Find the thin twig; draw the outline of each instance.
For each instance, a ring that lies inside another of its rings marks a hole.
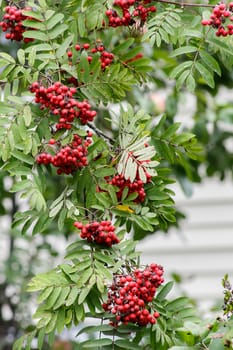
[[[87,123],[88,126],[93,130],[94,130],[97,135],[106,139],[112,144],[114,144],[115,143],[113,139],[107,135],[105,134],[94,125],[90,123]]]
[[[173,4],[179,6],[183,8],[184,7],[208,7],[212,8],[216,5],[207,4],[203,4],[189,3],[179,2],[167,0],[157,0],[156,2],[171,4]]]

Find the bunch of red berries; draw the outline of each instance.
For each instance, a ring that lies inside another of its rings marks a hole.
[[[95,222],[89,223],[85,225],[79,222],[74,222],[74,226],[80,230],[81,230],[80,237],[84,239],[87,239],[88,242],[94,242],[99,245],[110,247],[114,244],[118,244],[120,241],[118,237],[116,236],[115,232],[115,228],[110,221],[102,221],[99,223],[100,222]]]
[[[88,49],[88,54],[87,59],[89,63],[91,63],[93,59],[93,54],[100,53],[100,58],[101,66],[102,70],[103,70],[113,62],[114,56],[113,54],[105,50],[105,48],[102,43],[96,45],[94,48],[90,49],[90,44],[86,43],[82,45],[77,44],[76,46],[75,44],[75,50],[78,51],[85,50],[87,51]],[[70,59],[73,55],[73,53],[70,49],[67,53],[67,55]]]
[[[71,129],[73,120],[78,117],[82,124],[86,124],[90,121],[92,121],[96,115],[96,111],[91,110],[90,104],[86,100],[80,102],[73,98],[73,96],[76,92],[76,89],[72,87],[70,88],[63,84],[59,82],[57,82],[47,88],[43,86],[38,82],[35,82],[31,85],[30,90],[31,92],[35,93],[35,102],[41,104],[41,109],[47,108],[55,115],[59,115],[59,123],[56,124],[56,129]]]
[[[137,199],[133,200],[137,203],[142,203],[144,200],[146,196],[145,189],[144,191],[144,186],[143,182],[139,179],[135,179],[131,184],[130,180],[126,180],[123,175],[116,175],[109,181],[107,182],[110,184],[118,187],[120,189],[116,193],[118,200],[119,201],[121,201],[123,191],[126,187],[129,189],[128,194],[129,195],[132,193],[138,193]]]
[[[159,316],[160,316],[158,312],[150,313],[146,305],[151,302],[155,296],[156,290],[163,282],[163,268],[159,265],[155,264],[151,264],[143,270],[136,269],[131,274],[115,275],[113,283],[109,289],[107,302],[102,305],[105,311],[109,312],[117,316],[113,325],[116,326],[120,323],[126,324],[129,322],[135,323],[141,326],[145,326],[149,323],[154,324]]]
[[[23,9],[19,9],[15,6],[6,6],[4,10],[5,12],[4,16],[3,17],[3,21],[0,22],[0,27],[2,27],[2,31],[5,32],[9,32],[5,34],[5,38],[11,40],[21,41],[22,40],[26,43],[32,41],[33,41],[33,39],[27,38],[23,38],[23,33],[28,29],[23,25],[22,21],[28,19],[30,19],[30,17],[23,15],[22,11],[25,10],[31,10],[31,8],[27,7]]]
[[[46,165],[51,164],[57,168],[57,174],[59,175],[63,173],[70,174],[74,172],[79,169],[88,165],[87,156],[87,152],[88,154],[87,147],[92,143],[91,139],[92,133],[89,132],[86,139],[84,140],[77,135],[76,134],[73,136],[73,140],[71,144],[65,146],[60,148],[54,156],[48,153],[42,153],[37,156],[36,162],[39,164],[44,164]],[[53,139],[51,139],[48,144],[52,145],[59,146],[57,142]]]
[[[109,21],[108,24],[111,27],[127,26],[132,25],[136,22],[134,21],[138,19],[142,22],[146,22],[149,12],[156,12],[156,8],[155,6],[151,6],[147,7],[144,5],[150,4],[152,0],[143,0],[139,1],[135,0],[115,0],[113,4],[115,6],[120,8],[121,9],[122,17],[119,16],[117,12],[113,9],[108,9],[106,12],[106,17],[107,15]],[[133,6],[133,9],[130,8]]]
[[[202,20],[202,25],[207,26],[207,25],[211,26],[216,29],[217,29],[216,34],[218,36],[222,36],[233,35],[233,23],[230,22],[233,22],[233,2],[229,2],[228,8],[226,4],[222,3],[219,4],[215,6],[213,10],[209,20]],[[229,20],[226,22],[227,18]]]

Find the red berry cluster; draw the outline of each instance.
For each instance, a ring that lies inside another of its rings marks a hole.
[[[114,244],[118,244],[120,241],[118,237],[116,236],[115,232],[115,228],[110,221],[102,221],[99,223],[100,222],[95,222],[89,223],[85,225],[79,222],[74,222],[74,226],[80,230],[81,230],[80,236],[84,239],[87,239],[88,242],[94,242],[99,245],[110,247]]]
[[[59,123],[56,124],[56,129],[71,129],[73,120],[78,117],[82,124],[87,124],[87,122],[92,121],[96,115],[96,111],[91,110],[90,104],[86,100],[80,102],[73,98],[73,96],[76,92],[76,89],[72,87],[70,88],[64,85],[59,82],[57,82],[47,88],[43,86],[38,82],[35,82],[31,85],[30,90],[31,92],[35,93],[35,102],[41,104],[41,109],[48,108],[55,115],[59,115]]]
[[[115,0],[113,4],[115,6],[120,8],[122,13],[122,17],[113,9],[108,9],[106,12],[106,17],[107,15],[109,21],[108,24],[111,27],[127,26],[131,25],[135,23],[135,20],[140,19],[141,22],[145,22],[147,19],[149,13],[152,12],[156,12],[156,8],[155,6],[151,6],[147,7],[144,5],[150,4],[152,0],[143,0],[139,1],[135,0]],[[129,9],[132,7],[133,5],[133,9]]]
[[[130,180],[126,180],[123,175],[116,175],[109,181],[107,182],[110,184],[119,187],[119,191],[115,194],[117,194],[118,201],[121,201],[122,195],[124,188],[128,187],[129,191],[128,190],[128,195],[132,193],[133,193],[137,192],[138,194],[137,198],[134,201],[138,203],[139,203],[143,202],[146,196],[145,189],[144,191],[144,186],[143,182],[139,179],[135,179],[131,184]]]
[[[233,35],[233,23],[230,22],[233,22],[233,2],[229,2],[228,8],[226,4],[222,3],[219,4],[215,6],[213,10],[209,20],[202,20],[202,25],[207,26],[207,25],[211,26],[216,29],[217,29],[216,34],[218,36],[222,36]],[[227,18],[228,19],[227,24],[226,23]]]
[[[89,63],[91,63],[93,59],[93,54],[100,53],[100,58],[101,66],[102,70],[103,70],[113,62],[114,56],[113,54],[105,50],[105,48],[102,43],[98,43],[95,47],[90,49],[90,44],[88,43],[86,43],[82,45],[76,44],[74,48],[77,51],[85,50],[89,52],[88,53],[87,59]],[[70,59],[73,55],[73,53],[70,49],[67,53],[67,55]]]
[[[60,148],[54,156],[48,153],[42,153],[37,156],[36,162],[39,164],[44,164],[46,165],[51,164],[57,168],[57,174],[59,175],[63,173],[70,174],[76,171],[76,170],[88,165],[87,158],[87,147],[92,143],[91,139],[92,133],[89,132],[86,139],[84,140],[77,135],[76,134],[73,136],[73,140],[71,144]],[[50,145],[55,145],[60,146],[53,138],[49,142]]]
[[[107,302],[102,305],[105,311],[109,312],[116,315],[116,321],[112,324],[116,326],[120,323],[126,324],[129,322],[135,323],[141,326],[145,326],[149,323],[154,324],[159,316],[158,311],[151,314],[146,305],[151,302],[155,296],[156,290],[163,282],[163,268],[159,265],[155,264],[151,264],[142,271],[138,269],[134,270],[132,274],[115,275],[113,283],[109,289]]]
[[[28,19],[30,19],[30,17],[23,15],[22,11],[25,10],[30,10],[32,9],[28,7],[23,9],[19,9],[15,6],[6,6],[4,10],[6,12],[5,13],[3,17],[3,21],[0,22],[0,27],[2,27],[2,31],[5,32],[9,32],[5,34],[5,38],[11,40],[21,41],[22,40],[26,43],[32,41],[33,41],[33,39],[27,38],[23,38],[23,33],[28,29],[23,25],[22,21]]]

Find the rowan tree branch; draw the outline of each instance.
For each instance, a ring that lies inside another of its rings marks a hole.
[[[179,6],[183,8],[184,7],[207,7],[212,8],[216,5],[206,4],[202,4],[190,3],[182,2],[181,0],[181,2],[166,0],[157,0],[156,2],[164,3],[169,4],[173,4],[177,6]]]

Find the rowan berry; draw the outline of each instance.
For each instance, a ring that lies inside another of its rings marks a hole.
[[[89,223],[85,225],[79,222],[74,222],[74,226],[80,230],[81,230],[80,234],[81,238],[85,239],[89,242],[93,242],[99,245],[104,246],[110,247],[114,244],[116,244],[120,242],[119,238],[116,236],[115,232],[115,228],[110,221],[103,221],[99,222],[95,222]]]
[[[86,124],[89,122],[93,121],[96,115],[96,111],[91,110],[91,105],[85,100],[81,102],[73,98],[73,96],[76,92],[76,88],[67,86],[57,82],[47,88],[42,86],[37,82],[35,82],[31,85],[30,90],[31,92],[35,93],[35,102],[41,104],[40,109],[48,108],[53,115],[59,116],[59,121],[56,125],[56,129],[71,129],[73,121],[78,118],[81,124]]]
[[[121,18],[116,10],[112,9],[108,9],[105,13],[108,18],[108,24],[110,27],[129,26],[135,23],[135,22],[138,18],[142,23],[146,21],[149,13],[152,12],[156,12],[156,7],[154,6],[145,6],[151,3],[151,0],[146,0],[148,1],[142,0],[137,1],[135,0],[115,0],[113,4],[113,6],[121,8],[119,12],[123,13]],[[133,7],[133,9],[130,8]]]
[[[152,314],[149,312],[150,308],[148,304],[152,301],[155,295],[157,287],[164,281],[162,276],[163,272],[163,268],[159,265],[155,264],[151,264],[141,271],[137,269],[130,274],[118,275],[117,273],[114,277],[113,282],[108,291],[108,297],[107,302],[102,305],[104,310],[113,314],[116,316],[114,323],[114,326],[118,326],[119,323],[127,324],[129,322],[135,323],[141,326],[145,326],[149,323],[152,324],[156,323],[157,318],[161,315],[156,311]],[[140,281],[138,278],[139,274],[141,277]]]
[[[87,152],[88,154],[87,147],[91,144],[91,140],[88,136],[84,139],[75,134],[74,133],[73,137],[73,141],[69,144],[67,146],[61,147],[54,139],[50,139],[48,143],[51,145],[56,145],[56,154],[52,156],[51,154],[43,152],[37,156],[36,161],[39,164],[44,164],[46,165],[51,164],[57,168],[57,174],[60,175],[64,173],[68,175],[75,172],[76,170],[88,165],[87,156]]]
[[[233,3],[229,3],[228,8],[226,4],[222,3],[216,5],[212,11],[212,14],[210,15],[210,19],[206,19],[201,21],[202,26],[211,26],[215,29],[217,29],[216,33],[216,36],[224,36],[233,35],[232,24],[229,22],[233,22]]]
[[[29,38],[23,38],[23,34],[27,29],[34,30],[33,28],[29,28],[24,26],[22,22],[22,21],[32,19],[28,16],[23,15],[23,10],[30,10],[32,9],[28,7],[21,9],[19,9],[15,6],[6,6],[4,10],[6,12],[3,16],[2,20],[0,23],[0,27],[2,27],[2,31],[5,32],[9,32],[5,34],[5,38],[9,40],[22,41],[22,40],[26,43],[33,41],[35,39]]]

